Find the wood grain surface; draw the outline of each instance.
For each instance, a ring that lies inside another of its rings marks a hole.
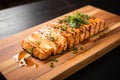
[[[34,68],[33,66],[29,67],[23,66],[25,67],[20,67],[12,57],[21,51],[22,49],[20,45],[22,39],[23,39],[29,35],[34,31],[45,25],[47,23],[51,21],[48,21],[42,24],[38,25],[34,27],[21,32],[12,36],[7,38],[0,41],[0,70],[5,77],[9,80],[29,80],[33,79],[37,80],[50,79],[60,80],[65,78],[72,74],[81,69],[87,65],[94,61],[105,54],[109,51],[116,47],[116,46],[120,45],[120,16],[113,14],[95,7],[89,5],[82,8],[78,9],[72,12],[76,12],[76,11],[88,14],[105,20],[106,22],[106,26],[108,26],[108,29],[93,36],[88,39],[77,45],[78,49],[81,46],[85,48],[85,50],[79,50],[77,54],[73,54],[73,51],[66,52],[66,53],[57,57],[58,63],[57,61],[54,65],[56,66],[54,68],[50,68],[50,61],[40,61],[36,59],[32,58],[33,61],[38,64],[38,68]],[[69,14],[64,14],[66,15],[70,14],[68,13]]]

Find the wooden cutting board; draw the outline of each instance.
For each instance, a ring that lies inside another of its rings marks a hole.
[[[117,46],[120,45],[120,16],[113,14],[95,7],[88,5],[86,6],[81,8],[74,11],[72,12],[76,12],[76,11],[88,14],[105,20],[108,27],[109,28],[102,32],[93,36],[88,39],[77,45],[78,51],[78,53],[74,54],[73,53],[75,52],[71,51],[68,51],[64,54],[57,56],[57,58],[58,62],[54,62],[54,68],[51,68],[50,65],[51,61],[40,61],[36,59],[32,58],[32,59],[38,66],[39,67],[35,68],[32,66],[26,66],[20,67],[13,58],[13,56],[20,52],[22,49],[20,45],[21,40],[28,36],[29,35],[34,31],[38,29],[44,25],[50,21],[48,21],[46,22],[24,31],[2,40],[0,42],[0,70],[5,77],[9,80],[32,80],[30,79],[41,80],[52,79],[59,80],[63,79],[69,76],[77,71],[81,69],[92,62],[99,58]],[[85,49],[81,49],[81,45],[83,48]],[[65,15],[67,15],[66,13]]]

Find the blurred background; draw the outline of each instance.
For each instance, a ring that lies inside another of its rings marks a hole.
[[[34,2],[38,1],[42,1],[40,0],[0,0],[0,9],[3,9],[12,7],[20,5]]]
[[[120,0],[58,0],[59,1],[61,1],[65,3],[66,4],[72,4],[81,3],[78,5],[82,6],[88,4],[89,4],[100,7],[101,8],[103,8],[111,12],[113,12],[117,14],[120,14],[120,8],[119,3],[120,5]],[[26,4],[35,2],[40,1],[47,1],[56,2],[57,3],[57,0],[5,0],[0,0],[0,10],[12,7]],[[113,7],[115,8],[112,8]]]

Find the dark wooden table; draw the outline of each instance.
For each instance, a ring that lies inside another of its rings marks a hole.
[[[120,8],[119,4],[120,4],[119,0],[114,1],[114,0],[77,0],[43,0],[41,1],[29,4],[19,6],[10,8],[3,10],[0,11],[0,39],[3,39],[17,33],[29,28],[30,28],[36,25],[64,14],[76,9],[77,9],[89,4],[100,8],[116,14],[119,15],[120,15]],[[77,79],[84,80],[113,80],[120,79],[120,46],[117,47],[96,61],[87,66],[81,70],[80,70],[67,78],[65,79],[68,80],[79,80]],[[4,76],[0,75],[0,80],[5,79]]]

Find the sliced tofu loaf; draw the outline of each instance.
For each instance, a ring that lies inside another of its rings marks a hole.
[[[107,28],[105,25],[105,21],[101,19],[97,18],[93,18],[86,15],[80,13],[76,13],[69,16],[64,16],[61,18],[56,19],[54,20],[42,27],[38,30],[32,33],[33,34],[27,37],[27,38],[23,40],[21,45],[23,49],[30,53],[32,56],[36,57],[41,60],[45,59],[52,55],[56,55],[61,53],[67,49],[68,49],[88,38]]]

